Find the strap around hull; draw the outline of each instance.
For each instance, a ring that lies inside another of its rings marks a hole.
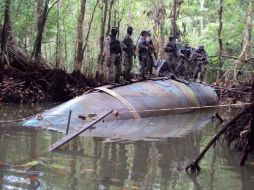
[[[110,95],[120,101],[132,114],[135,120],[136,119],[140,119],[141,117],[134,107],[123,97],[118,94],[114,91],[104,87],[97,87],[99,88],[94,88],[96,89],[104,92]]]

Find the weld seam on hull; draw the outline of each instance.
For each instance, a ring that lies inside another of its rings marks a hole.
[[[124,98],[114,91],[104,87],[100,87],[96,88],[96,89],[104,92],[115,98],[123,104],[132,114],[135,120],[136,119],[141,119],[141,117],[134,107]]]

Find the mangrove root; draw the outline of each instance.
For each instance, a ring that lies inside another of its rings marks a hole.
[[[199,163],[200,161],[213,144],[217,143],[216,142],[222,134],[229,131],[236,126],[240,119],[241,121],[242,119],[242,117],[249,113],[253,113],[254,106],[254,102],[246,107],[230,121],[222,127],[219,131],[209,142],[202,152],[198,155],[196,159],[186,167],[186,172],[191,173],[198,173],[200,170]],[[253,141],[254,133],[253,121],[252,119],[251,126],[252,126],[250,131],[248,140],[249,140],[248,146],[245,150],[241,163],[245,164],[244,163],[244,162],[246,159],[249,152],[253,149],[254,145]],[[220,122],[219,125],[221,124]]]

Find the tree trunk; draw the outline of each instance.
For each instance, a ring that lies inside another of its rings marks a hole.
[[[166,8],[164,2],[164,0],[161,0],[161,4],[159,10],[160,20],[159,18],[160,25],[159,23],[160,38],[159,53],[159,57],[164,57],[164,52],[165,36],[164,34],[165,30],[165,26],[166,12]]]
[[[177,26],[176,22],[177,18],[177,0],[173,0],[173,8],[172,12],[173,10],[172,14],[173,12],[172,17],[172,22],[171,20],[172,26],[172,33],[173,37],[178,38],[177,31]]]
[[[254,4],[253,0],[250,0],[247,12],[246,19],[246,27],[244,32],[243,41],[243,46],[242,51],[239,57],[245,60],[247,60],[249,57],[250,52],[250,48],[251,34],[253,25],[252,21],[253,23],[253,2]]]
[[[253,24],[252,26],[253,18],[253,7],[254,1],[252,0],[250,0],[249,3],[246,15],[246,24],[245,29],[243,35],[243,40],[242,51],[239,56],[239,58],[247,61],[249,57],[250,51],[250,47],[251,35]],[[239,60],[234,63],[234,77],[235,81],[237,79],[238,67],[241,62]]]
[[[117,12],[118,11],[114,10],[114,16],[113,25],[116,26],[117,22]]]
[[[37,8],[38,13],[37,22],[37,33],[35,42],[34,47],[32,54],[32,56],[38,64],[40,63],[40,59],[41,53],[42,42],[44,27],[47,18],[48,8],[49,0],[45,0],[45,2],[43,10],[42,15],[41,14],[42,7],[41,7],[41,0],[38,0],[38,6],[40,6],[40,7]]]
[[[45,0],[45,2],[42,0],[38,0],[37,9],[38,13],[37,20],[37,32],[36,39],[34,45],[33,51],[32,52],[32,56],[39,65],[41,58],[40,60],[41,54],[42,43],[44,28],[47,18],[48,15],[52,7],[60,1],[58,0],[56,0],[49,8],[49,0]],[[41,3],[44,2],[44,8],[43,6],[42,17],[41,14],[41,9],[42,11]]]
[[[10,37],[11,30],[11,26],[9,13],[10,5],[11,1],[9,0],[5,0],[4,7],[4,17],[3,26],[1,30],[1,51],[4,53],[6,49],[6,45]]]
[[[114,2],[114,0],[110,0],[109,8],[108,15],[108,24],[107,29],[106,36],[108,36],[110,32],[111,26],[112,11],[113,6]]]
[[[37,31],[41,30],[40,29],[41,24],[42,26],[43,18],[43,4],[44,0],[37,0]]]
[[[77,34],[77,45],[76,56],[76,60],[75,71],[81,71],[83,56],[83,38],[83,28],[84,20],[86,5],[86,0],[81,0],[81,7],[78,21]]]
[[[221,75],[222,61],[222,55],[221,57],[223,49],[222,37],[221,37],[223,25],[222,21],[223,11],[223,0],[220,0],[220,3],[218,13],[219,22],[218,33],[218,43],[219,49],[218,53],[219,69],[217,71],[217,78],[216,82],[218,83],[220,79]]]
[[[104,4],[103,2],[102,7],[101,24],[101,32],[99,40],[100,45],[100,49],[98,57],[97,68],[98,74],[102,73],[103,69],[103,52],[104,42],[104,38],[106,22],[108,6],[108,0],[104,0]]]
[[[117,16],[118,20],[117,22],[117,26],[120,30],[121,22],[122,18],[120,18],[120,13],[118,12]],[[117,32],[117,37],[119,38],[121,31],[119,30],[118,34]]]
[[[11,30],[11,26],[9,14],[10,5],[11,1],[9,0],[5,0],[4,7],[4,17],[3,26],[4,27],[0,28],[1,40],[0,38],[1,43],[0,60],[0,83],[4,82],[3,81],[3,77],[4,63],[6,50],[6,46],[10,37]]]
[[[61,64],[61,55],[62,57],[61,48],[61,29],[60,22],[61,18],[60,14],[61,2],[60,0],[57,4],[57,28],[56,43],[56,68],[59,68]]]
[[[84,53],[86,49],[86,48],[88,45],[89,36],[91,31],[91,27],[94,19],[94,15],[99,2],[99,0],[97,0],[92,13],[90,21],[89,20],[89,25],[87,33],[85,40],[85,43],[82,51],[82,55],[84,55]]]
[[[66,64],[68,61],[68,47],[67,40],[67,36],[66,32],[67,34],[65,22],[65,18],[63,18],[63,30],[64,40],[63,38],[64,42],[64,59],[62,61],[64,62],[61,64],[65,65],[66,65]],[[64,67],[66,68],[64,68],[66,72],[68,72],[68,68]]]

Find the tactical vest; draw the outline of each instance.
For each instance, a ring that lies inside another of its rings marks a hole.
[[[177,48],[174,42],[171,42],[167,44],[167,48],[165,50],[166,53],[176,53],[177,50]],[[168,49],[167,49],[168,48]],[[170,49],[169,49],[170,48]]]
[[[204,62],[206,61],[206,53],[203,51],[198,51],[200,50],[196,51],[198,53],[197,58],[203,58],[202,60],[198,60]]]
[[[127,49],[125,50],[128,54],[133,55],[134,51],[133,41],[130,36],[126,36],[124,39],[124,43],[127,47]]]
[[[121,48],[120,41],[114,37],[111,36],[110,51],[110,53],[115,53],[116,54],[121,53]]]
[[[144,47],[148,47],[147,46],[147,42],[143,39],[139,39],[141,40],[138,45],[139,50],[139,54],[146,53],[149,51],[145,48]],[[141,46],[145,46],[143,47]]]
[[[189,58],[191,54],[191,49],[189,48],[183,48],[185,49],[181,49],[181,53],[185,55]]]

